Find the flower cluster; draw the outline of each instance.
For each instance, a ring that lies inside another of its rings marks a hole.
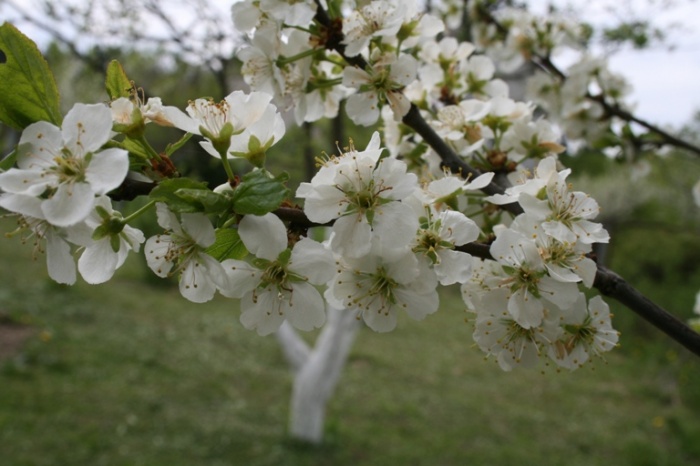
[[[116,148],[102,148],[111,137],[112,113],[107,106],[100,104],[91,105],[77,104],[66,115],[61,128],[42,121],[29,125],[22,134],[18,146],[17,167],[0,173],[0,206],[18,216],[19,231],[34,237],[36,246],[40,250],[46,247],[49,275],[59,283],[72,284],[76,279],[76,265],[70,250],[74,246],[83,251],[77,265],[81,275],[90,283],[101,283],[110,279],[117,268],[122,265],[129,250],[138,250],[144,238],[141,232],[125,224],[121,218],[121,214],[112,210],[110,201],[105,195],[120,185],[127,176],[129,161],[127,151]]]
[[[591,56],[584,46],[590,39],[591,30],[568,16],[552,12],[546,16],[539,16],[518,8],[503,8],[491,14],[492,22],[472,21],[472,34],[478,46],[499,64],[499,68],[506,73],[514,71],[523,66],[526,61],[533,60],[539,64],[539,68],[527,82],[528,97],[545,111],[552,122],[561,126],[568,139],[592,141],[599,138],[607,131],[615,130],[604,106],[608,106],[627,110],[631,107],[625,100],[630,94],[631,87],[622,76],[611,71],[604,59]],[[550,59],[565,50],[580,56],[566,70],[558,71]],[[481,18],[488,9],[484,2],[476,1],[471,3],[470,14],[473,19]]]
[[[234,22],[250,39],[237,51],[250,92],[234,91],[222,100],[193,99],[184,111],[153,98],[144,103],[133,88],[128,98],[118,90],[109,105],[76,105],[66,116],[61,128],[43,121],[26,127],[17,148],[16,166],[0,173],[0,206],[18,217],[21,230],[36,238],[38,249],[46,248],[49,276],[62,283],[74,283],[79,272],[88,283],[104,283],[142,243],[148,267],[159,277],[176,277],[182,297],[201,304],[218,294],[241,301],[241,325],[264,335],[276,332],[285,321],[304,331],[324,325],[326,304],[350,312],[376,332],[389,332],[398,326],[402,314],[419,321],[439,310],[438,286],[459,285],[468,311],[474,315],[474,341],[506,371],[548,358],[561,368],[574,369],[615,346],[619,336],[611,327],[609,308],[600,297],[586,298],[579,287],[592,288],[598,267],[591,258],[592,244],[609,241],[608,233],[595,219],[600,209],[595,200],[571,187],[556,155],[564,151],[558,127],[548,119],[536,117],[534,104],[512,100],[491,56],[478,53],[475,45],[439,35],[447,29],[441,18],[419,11],[416,3],[387,0],[332,3],[333,19],[314,1],[242,0],[233,6]],[[295,191],[303,209],[288,201],[284,175],[276,176],[267,170],[267,152],[287,131],[277,106],[292,110],[298,123],[336,116],[342,99],[351,120],[366,127],[381,121],[385,148],[378,130],[362,151],[353,144],[319,160],[319,171]],[[178,174],[169,156],[183,144],[177,143],[157,153],[144,138],[147,123],[176,127],[185,133],[181,142],[195,134],[203,151],[220,160],[229,180],[214,190]],[[536,32],[549,31],[549,40],[567,36],[571,29],[513,19],[500,56],[525,42],[531,51],[548,55],[554,47]],[[568,110],[587,98],[591,78],[608,91],[619,84],[597,61],[579,63],[584,81],[569,80],[562,86]],[[109,196],[133,182],[149,185],[149,202],[125,217],[115,209]],[[128,222],[153,209],[162,232],[147,239]],[[234,173],[230,158],[246,159],[251,165],[246,173]],[[407,120],[418,118],[430,129],[419,131]],[[456,159],[454,174],[446,170],[446,159]],[[449,17],[455,2],[440,2]],[[477,35],[482,40],[493,39],[486,29]],[[567,135],[577,134],[571,126],[563,125]]]

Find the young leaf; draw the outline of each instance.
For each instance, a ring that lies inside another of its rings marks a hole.
[[[201,189],[181,188],[176,191],[175,194],[182,199],[193,204],[197,204],[201,205],[205,213],[221,213],[230,209],[230,198],[206,189]]]
[[[107,70],[105,84],[107,92],[112,100],[122,97],[129,97],[132,86],[131,82],[128,78],[121,65],[117,60],[112,60],[109,64]]]
[[[10,23],[4,23],[0,28],[0,52],[4,55],[4,60],[0,65],[0,121],[18,130],[22,130],[32,123],[39,121],[47,121],[60,127],[62,119],[60,111],[58,90],[52,73],[47,63],[37,48],[36,44]]]
[[[284,184],[288,177],[286,173],[273,178],[264,170],[254,170],[244,176],[242,181],[235,190],[233,196],[233,203],[234,211],[239,214],[246,214],[263,215],[276,209],[284,200],[287,197],[288,189]]]
[[[210,255],[219,261],[222,261],[228,259],[242,259],[249,253],[242,242],[236,229],[225,228],[216,230],[216,242],[206,250],[206,253]]]
[[[182,198],[176,192],[181,189],[196,190],[208,190],[206,183],[202,182],[198,182],[187,178],[177,178],[175,179],[167,179],[161,182],[157,187],[153,189],[149,195],[150,198],[161,202],[165,202],[172,211],[177,212],[184,212],[188,213],[199,212],[203,212],[204,208],[201,203],[195,200]]]

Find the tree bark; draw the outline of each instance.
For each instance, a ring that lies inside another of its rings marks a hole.
[[[285,325],[276,334],[294,374],[294,381],[290,407],[289,434],[294,439],[315,444],[321,444],[323,436],[326,405],[332,394],[338,381],[360,324],[354,311],[339,310],[327,305],[327,321],[315,343],[314,348],[310,350],[306,344],[290,326]]]

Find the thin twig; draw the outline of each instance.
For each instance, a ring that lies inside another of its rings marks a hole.
[[[625,121],[635,123],[643,127],[661,137],[667,144],[684,149],[696,155],[700,155],[700,147],[671,134],[657,126],[641,118],[622,108],[616,103],[612,103],[606,100],[603,94],[595,95],[588,93],[585,97],[589,100],[600,104],[609,116],[615,116]],[[553,75],[564,83],[569,77],[553,63],[548,56],[544,56],[534,51],[530,51],[527,59],[544,71]],[[480,4],[478,14],[495,27],[501,34],[508,34],[508,29],[504,26],[482,5]]]

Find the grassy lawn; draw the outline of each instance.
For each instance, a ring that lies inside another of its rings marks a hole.
[[[0,464],[11,466],[34,465],[527,465],[687,465],[700,463],[700,361],[668,340],[657,340],[647,347],[623,335],[621,350],[575,373],[557,373],[552,367],[539,371],[504,373],[475,348],[456,293],[446,293],[442,310],[422,323],[403,319],[395,332],[383,335],[361,330],[338,389],[329,406],[326,444],[316,449],[289,441],[285,432],[291,379],[274,337],[262,338],[240,327],[236,303],[222,299],[200,306],[183,301],[174,287],[152,286],[144,282],[145,271],[133,260],[109,285],[63,288],[47,280],[43,256],[31,262],[31,247],[14,240],[1,240],[0,314],[7,320],[29,324],[36,330],[18,354],[0,364]]]

